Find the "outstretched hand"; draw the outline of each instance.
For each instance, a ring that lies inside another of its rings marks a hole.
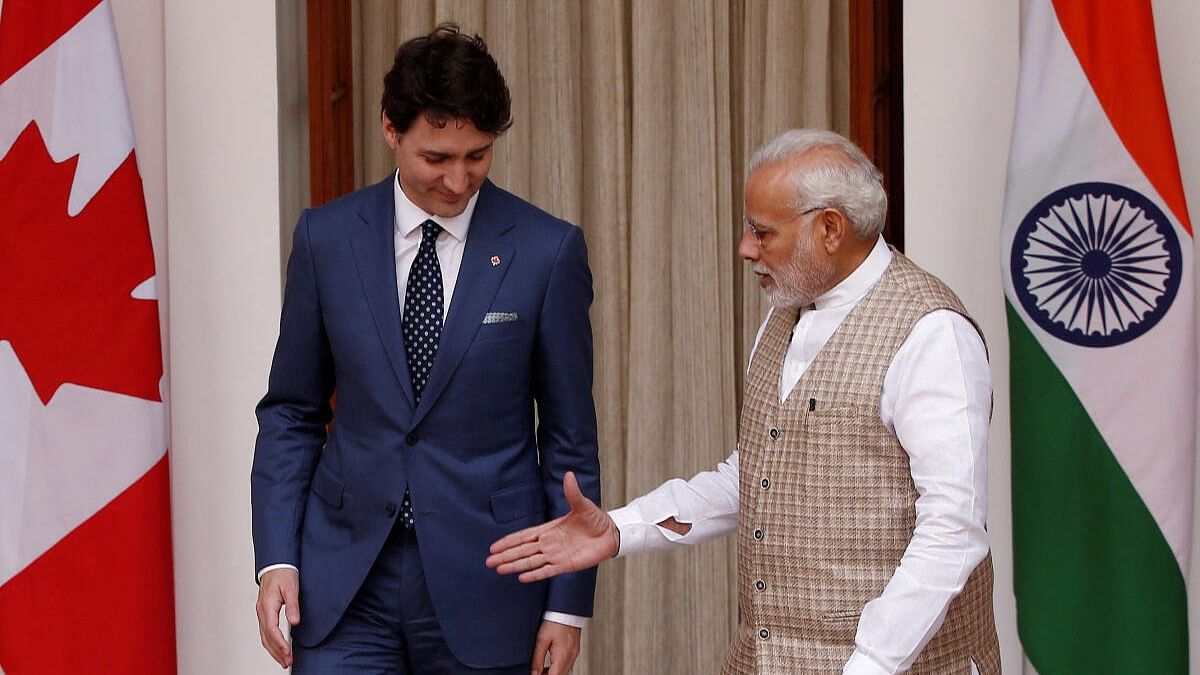
[[[617,554],[619,547],[619,534],[615,524],[609,516],[581,493],[573,472],[567,472],[564,477],[563,488],[570,510],[567,514],[554,520],[507,535],[491,545],[486,565],[501,574],[520,573],[518,580],[524,583],[535,582],[561,574],[589,568]]]

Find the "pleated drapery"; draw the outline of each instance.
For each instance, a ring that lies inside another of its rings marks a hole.
[[[485,38],[513,94],[514,126],[498,141],[491,178],[499,185],[584,228],[594,281],[595,380],[605,507],[616,507],[671,478],[710,469],[733,450],[742,377],[756,331],[768,306],[750,270],[737,256],[745,165],[750,153],[768,137],[791,126],[849,130],[848,0],[354,0],[356,174],[360,185],[380,180],[395,167],[378,125],[383,78],[400,43],[450,19]],[[585,632],[584,649],[573,672],[579,675],[631,673],[684,674],[715,673],[737,620],[733,541],[726,539],[682,551],[602,564],[594,618]]]

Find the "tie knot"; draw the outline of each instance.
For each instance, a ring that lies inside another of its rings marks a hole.
[[[427,220],[422,223],[423,237],[424,240],[436,240],[443,228],[437,223],[431,220]]]

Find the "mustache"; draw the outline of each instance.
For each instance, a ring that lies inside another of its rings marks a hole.
[[[752,271],[757,274],[766,275],[772,275],[771,270],[765,266],[761,264],[756,264],[752,266]]]

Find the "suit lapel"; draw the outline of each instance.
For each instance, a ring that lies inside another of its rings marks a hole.
[[[436,401],[461,361],[480,326],[511,263],[513,256],[513,248],[503,235],[513,226],[498,199],[499,191],[490,181],[484,181],[468,232],[461,265],[449,311],[447,315],[434,364],[412,423],[416,426]]]
[[[363,221],[351,237],[351,243],[358,271],[373,319],[392,367],[411,406],[415,401],[404,346],[401,322],[401,311],[398,298],[394,242],[395,205],[392,183],[396,178],[393,176],[371,188],[368,198],[358,211]]]

